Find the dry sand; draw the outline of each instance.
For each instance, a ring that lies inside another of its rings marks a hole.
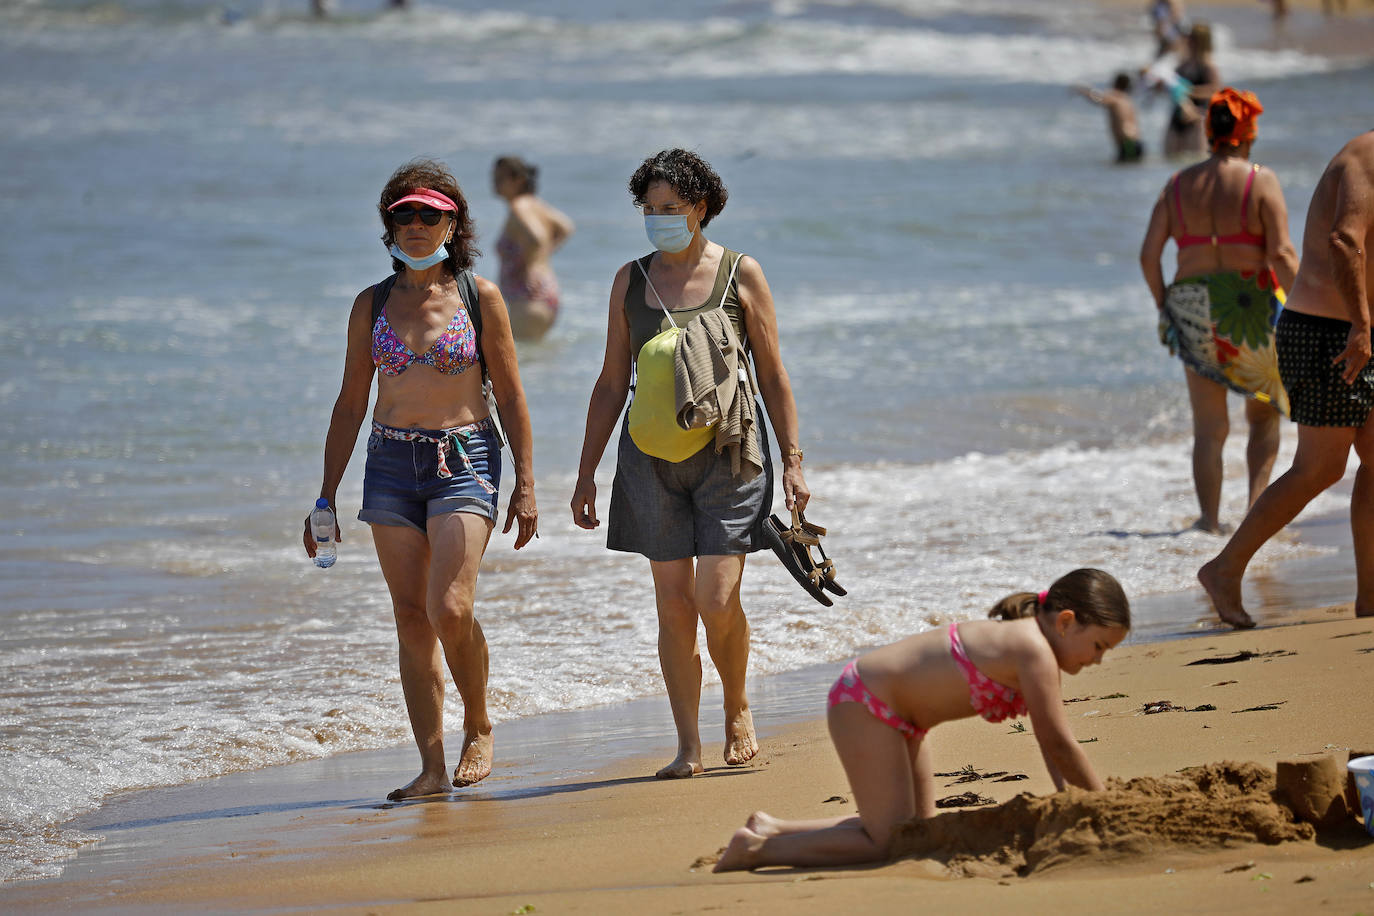
[[[817,817],[855,811],[818,711],[814,719],[765,736],[763,752],[752,766],[711,768],[703,778],[666,783],[648,777],[668,752],[617,762],[584,777],[558,778],[497,798],[476,793],[392,806],[359,799],[348,765],[339,766],[322,802],[255,804],[251,784],[202,813],[153,813],[102,856],[80,856],[61,878],[0,889],[0,906],[8,911],[58,910],[155,912],[273,910],[434,913],[667,913],[746,908],[764,913],[875,911],[971,912],[1005,908],[1024,913],[1374,913],[1374,842],[1352,816],[1318,833],[1272,798],[1275,763],[1373,749],[1374,620],[1356,620],[1348,604],[1299,614],[1292,625],[1123,645],[1100,667],[1064,681],[1073,729],[1099,770],[1115,779],[1107,793],[1053,793],[1032,734],[971,719],[943,725],[930,735],[943,796],[969,793],[1009,806],[954,809],[908,832],[906,848],[918,856],[879,867],[711,874],[709,864],[736,826],[756,807],[787,817]],[[1026,774],[1021,780],[969,777],[991,773]]]

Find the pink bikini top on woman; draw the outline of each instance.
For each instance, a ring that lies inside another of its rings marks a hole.
[[[478,362],[476,337],[465,306],[460,304],[446,328],[425,353],[419,357],[396,335],[389,322],[384,307],[372,329],[372,357],[374,364],[382,374],[391,377],[398,376],[413,363],[428,365],[444,374],[457,375]]]
[[[1000,722],[1006,719],[1026,714],[1027,710],[1024,700],[1016,690],[993,680],[981,672],[970,660],[959,637],[957,624],[950,624],[949,631],[951,655],[964,674],[970,689],[970,703],[974,711],[989,722]]]
[[[1173,196],[1179,224],[1180,233],[1175,240],[1179,249],[1207,243],[1214,247],[1225,244],[1237,244],[1250,245],[1261,248],[1266,246],[1265,237],[1261,234],[1255,234],[1248,231],[1248,207],[1254,178],[1261,167],[1257,164],[1253,164],[1246,180],[1241,207],[1241,231],[1231,235],[1219,236],[1215,234],[1207,235],[1187,235],[1183,215],[1177,174],[1172,179]]]

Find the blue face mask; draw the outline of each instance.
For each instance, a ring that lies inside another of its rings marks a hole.
[[[658,250],[669,253],[675,253],[686,249],[691,242],[694,234],[687,224],[686,214],[676,215],[646,215],[644,217],[646,234],[649,240]]]
[[[420,258],[415,258],[407,254],[397,245],[393,243],[389,250],[390,254],[414,270],[424,270],[439,263],[448,257],[448,253],[445,247],[445,242],[441,242],[438,248],[428,256]]]

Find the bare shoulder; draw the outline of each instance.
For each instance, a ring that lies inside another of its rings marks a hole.
[[[631,273],[636,269],[634,260],[621,265],[614,277],[609,297],[612,313],[622,309],[628,290]]]
[[[353,303],[352,310],[355,313],[361,309],[367,308],[370,312],[371,303],[377,288],[380,284],[373,284],[357,294]]]
[[[1269,167],[1260,165],[1256,172],[1256,180],[1257,190],[1263,193],[1272,193],[1282,195],[1281,183],[1276,172]]]
[[[753,295],[761,295],[769,288],[763,269],[756,259],[751,256],[741,254],[736,270],[740,287]]]
[[[742,277],[761,279],[765,276],[762,268],[758,261],[752,256],[747,254],[741,254],[739,258],[737,272]]]
[[[499,288],[496,283],[480,275],[474,273],[475,280],[480,299],[488,299],[494,295],[500,296]]]
[[[1353,180],[1367,187],[1374,178],[1374,131],[1370,131],[1350,141],[1332,161],[1329,169],[1333,172],[1338,172],[1342,181]]]
[[[613,281],[613,288],[623,288],[627,285],[633,271],[636,270],[636,260],[625,262],[618,270]]]
[[[1043,662],[1046,658],[1053,662],[1053,653],[1035,618],[1030,617],[1009,621],[979,621],[979,625],[989,628],[989,638],[995,641],[995,646],[1019,667],[1029,663]]]

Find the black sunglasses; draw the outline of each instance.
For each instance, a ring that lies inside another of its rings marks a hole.
[[[431,207],[404,207],[389,211],[394,224],[402,226],[412,223],[417,214],[426,226],[437,226],[445,214],[444,211]]]

